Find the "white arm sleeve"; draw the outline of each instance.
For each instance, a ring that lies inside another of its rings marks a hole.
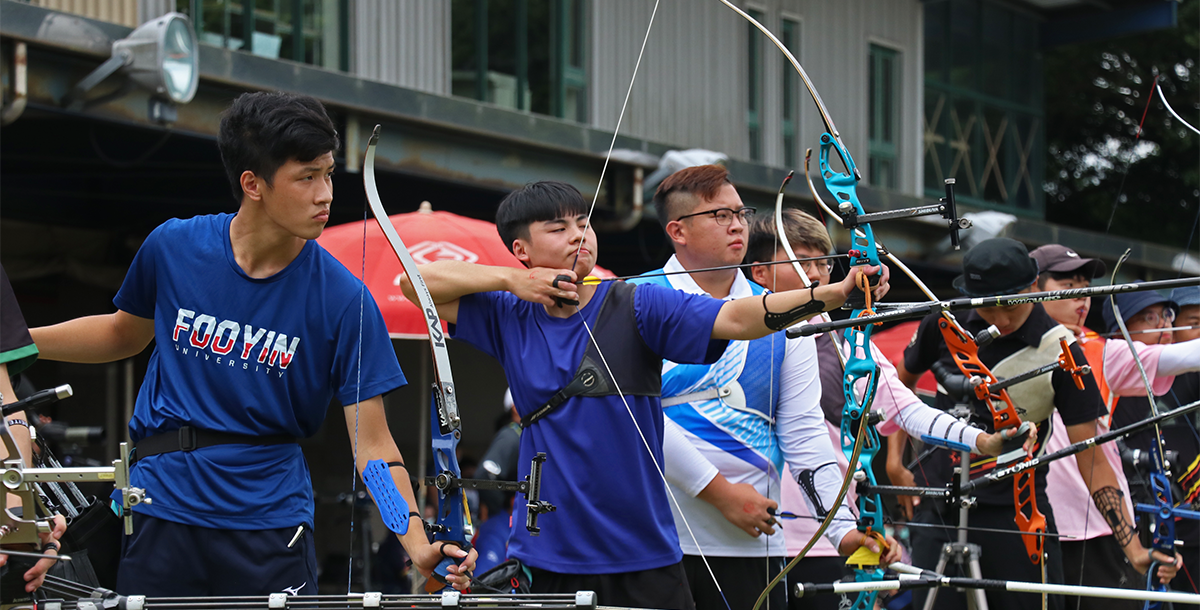
[[[967,425],[939,409],[927,405],[899,380],[896,368],[873,342],[872,351],[875,361],[880,368],[880,375],[873,406],[884,413],[885,420],[879,427],[881,433],[891,436],[897,425],[915,439],[928,435],[965,444],[977,451],[977,440],[982,431]]]
[[[1194,339],[1189,341],[1164,346],[1159,359],[1157,374],[1161,376],[1174,376],[1195,371],[1200,371],[1200,339]]]
[[[802,480],[811,479],[813,486],[801,484],[804,497],[812,515],[823,517],[832,505],[840,489],[844,476],[838,465],[837,458],[820,406],[821,387],[819,378],[815,342],[812,338],[788,339],[781,373],[779,406],[776,416],[776,428],[781,448],[793,474]],[[824,534],[835,549],[848,532],[856,528],[855,518],[845,497],[837,509],[837,516]],[[818,498],[812,498],[805,487],[815,487]]]
[[[664,415],[664,475],[671,484],[693,497],[702,491],[719,473],[718,469],[688,440],[678,425],[669,418]]]
[[[970,446],[975,453],[979,451],[977,443],[982,431],[967,425],[945,412],[929,406],[919,401],[910,403],[900,408],[899,415],[901,426],[909,435],[917,439],[926,434],[936,438],[941,438]]]

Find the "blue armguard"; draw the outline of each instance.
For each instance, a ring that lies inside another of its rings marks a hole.
[[[369,461],[364,469],[362,477],[372,496],[379,510],[382,520],[389,530],[399,535],[403,535],[408,531],[409,511],[409,506],[399,491],[390,473],[388,464],[384,460],[377,459]]]

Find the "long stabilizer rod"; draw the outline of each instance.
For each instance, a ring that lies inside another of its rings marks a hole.
[[[907,309],[893,310],[878,314],[824,323],[807,324],[787,330],[788,337],[805,336],[869,324],[900,321],[920,318],[935,312],[956,311],[986,307],[1005,307],[1024,304],[1088,297],[1105,296],[1123,293],[1176,288],[1200,285],[1200,276],[1177,279],[1118,284],[1106,286],[982,297],[972,297],[920,304]]]

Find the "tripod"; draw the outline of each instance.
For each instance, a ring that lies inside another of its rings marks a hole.
[[[938,562],[934,571],[944,575],[947,565],[952,563],[958,567],[961,573],[968,574],[970,578],[981,579],[982,575],[980,563],[981,548],[976,544],[967,542],[968,535],[967,526],[971,503],[964,500],[960,504],[957,532],[957,541],[943,544]],[[973,589],[968,592],[968,610],[988,610],[986,595],[982,589]],[[955,471],[961,484],[965,485],[969,480],[970,451],[962,451],[960,464]],[[939,590],[934,587],[925,599],[924,610],[933,610]]]

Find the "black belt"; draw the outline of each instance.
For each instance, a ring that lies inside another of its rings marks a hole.
[[[176,430],[157,434],[143,439],[135,443],[133,462],[150,456],[177,451],[187,452],[206,447],[225,444],[270,445],[298,443],[297,439],[288,435],[255,436],[206,430],[188,426],[184,426]]]

